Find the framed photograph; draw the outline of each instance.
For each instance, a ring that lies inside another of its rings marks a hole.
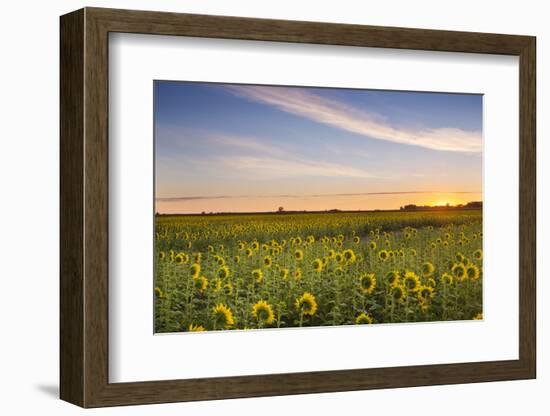
[[[90,8],[61,16],[61,398],[83,407],[92,407],[525,379],[536,377],[535,289],[536,199],[535,158],[535,37]]]

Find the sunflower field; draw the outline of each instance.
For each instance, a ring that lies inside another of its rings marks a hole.
[[[483,278],[482,223],[481,210],[449,210],[420,212],[296,213],[276,214],[157,216],[155,248],[155,332],[174,332],[416,322],[482,319],[482,282]]]

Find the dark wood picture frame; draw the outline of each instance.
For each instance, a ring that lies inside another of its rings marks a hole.
[[[536,275],[536,168],[535,127],[536,95],[535,84],[536,42],[535,37],[306,22],[91,8],[85,8],[60,17],[60,56],[61,78],[60,105],[61,163],[60,320],[60,395],[62,399],[83,407],[90,407],[344,391],[369,389],[526,379],[536,378]],[[520,195],[519,218],[519,359],[515,360],[281,374],[127,383],[109,383],[108,372],[108,34],[115,32],[355,46],[510,55],[518,56],[520,69],[519,114]]]

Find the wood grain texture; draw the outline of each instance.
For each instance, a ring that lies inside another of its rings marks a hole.
[[[61,398],[81,406],[90,407],[327,392],[535,378],[536,372],[535,293],[536,198],[535,187],[535,37],[303,22],[122,10],[87,8],[62,17],[61,22]],[[520,268],[519,273],[520,339],[518,360],[301,373],[128,383],[109,383],[108,378],[108,38],[108,32],[118,32],[355,46],[514,55],[520,57]]]
[[[84,321],[83,308],[84,300],[83,275],[84,236],[83,219],[84,215],[83,206],[84,189],[83,184],[84,160],[83,154],[84,122],[84,80],[83,76],[84,62],[84,12],[81,10],[62,18],[60,24],[60,201],[60,397],[65,400],[82,406],[84,402],[83,381],[85,370],[83,359],[84,341]]]

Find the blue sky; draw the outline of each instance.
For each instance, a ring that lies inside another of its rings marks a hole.
[[[288,209],[313,210],[333,209],[394,209],[406,203],[432,204],[444,202],[457,203],[481,199],[482,176],[482,96],[478,95],[250,85],[155,81],[155,147],[156,201],[157,211],[178,213],[234,211],[243,212],[272,211],[281,205]]]

